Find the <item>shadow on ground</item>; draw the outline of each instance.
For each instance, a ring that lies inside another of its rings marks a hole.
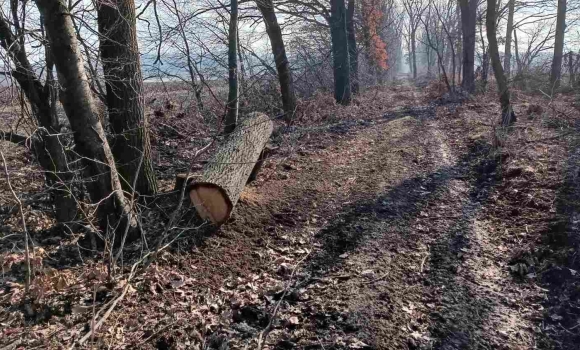
[[[360,293],[367,293],[371,301],[367,310],[354,311],[349,317],[350,323],[339,325],[344,332],[354,333],[372,348],[398,347],[405,346],[412,348],[431,347],[446,349],[468,349],[491,344],[481,328],[489,310],[493,307],[491,300],[477,296],[472,285],[456,277],[461,258],[459,253],[470,246],[470,225],[481,202],[485,201],[496,182],[496,170],[499,160],[489,158],[490,146],[482,142],[473,142],[466,153],[454,165],[440,168],[427,175],[405,180],[396,187],[381,195],[354,203],[329,222],[333,223],[318,234],[322,244],[320,252],[309,260],[307,268],[313,276],[327,276],[344,264],[344,256],[371,242],[376,248],[377,259],[390,250],[396,256],[412,250],[419,244],[429,245],[431,250],[430,267],[425,277],[419,279],[404,271],[390,272],[398,278],[387,280],[383,291],[379,293],[375,290],[366,291],[361,287]],[[437,306],[429,316],[429,331],[437,338],[426,341],[409,339],[398,327],[406,322],[397,314],[392,304],[399,304],[405,293],[403,284],[425,289],[428,295],[418,295],[417,299],[428,298]],[[456,202],[457,207],[446,209],[443,213],[449,215],[442,231],[417,232],[415,221],[433,206],[437,206],[442,201],[448,200],[451,206]],[[466,179],[472,183],[472,188],[466,200],[461,202],[446,199],[449,182]],[[316,331],[327,336],[332,330],[321,328]],[[405,270],[405,266],[397,266],[393,264],[385,268]],[[312,323],[321,323],[313,318]]]
[[[549,290],[548,299],[544,302],[545,310],[542,330],[543,336],[540,340],[541,347],[548,349],[577,349],[580,342],[580,273],[580,258],[578,254],[580,250],[580,145],[580,140],[575,139],[569,147],[569,153],[564,171],[564,181],[558,190],[556,201],[556,221],[551,225],[543,238],[533,250],[543,252],[541,258],[547,268],[540,272],[543,287]]]

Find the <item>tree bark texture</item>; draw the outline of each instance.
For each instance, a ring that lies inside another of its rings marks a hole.
[[[568,52],[568,58],[569,82],[570,86],[574,87],[576,80],[576,76],[575,78],[576,72],[576,67],[578,62],[577,61],[575,62],[574,56],[575,56],[573,51]]]
[[[336,102],[345,105],[349,105],[351,101],[350,68],[348,42],[346,26],[346,9],[344,0],[331,0],[331,32],[332,46],[335,96]]]
[[[477,0],[459,0],[459,2],[461,13],[462,33],[463,41],[463,58],[462,62],[463,66],[463,73],[462,88],[469,93],[475,93],[475,70],[474,72],[475,56],[476,28],[476,13],[478,2]]]
[[[105,135],[104,129],[98,118],[98,112],[86,76],[76,34],[72,24],[71,16],[63,0],[37,0],[38,7],[45,20],[46,28],[62,91],[60,95],[62,104],[71,126],[74,135],[75,149],[82,159],[84,168],[86,185],[91,199],[94,203],[98,203],[97,213],[101,228],[107,232],[109,227],[116,227],[120,222],[123,229],[125,224],[135,225],[135,219],[127,220],[130,216],[130,207],[124,196],[121,184],[117,172],[114,159]]]
[[[238,120],[239,102],[238,77],[237,47],[238,35],[238,0],[231,0],[228,45],[228,60],[229,76],[228,80],[229,84],[229,89],[224,131],[227,134],[232,132],[235,128]]]
[[[514,14],[515,0],[509,0],[508,9],[508,14],[505,43],[504,56],[504,70],[507,78],[511,77],[511,58],[512,38],[513,26]]]
[[[510,102],[510,93],[506,77],[504,73],[499,54],[497,37],[496,36],[496,0],[487,0],[487,16],[486,21],[488,44],[488,49],[498,88],[499,97],[502,111],[502,116],[501,125],[505,127],[509,126],[516,121],[516,117]]]
[[[254,167],[258,161],[259,157],[273,130],[273,123],[266,115],[259,113],[252,113],[245,118],[232,133],[227,136],[225,142],[219,146],[216,152],[210,159],[204,168],[201,178],[192,184],[190,192],[190,198],[200,216],[204,219],[212,221],[215,225],[221,225],[229,218]]]
[[[282,100],[286,121],[291,122],[296,109],[296,99],[292,74],[286,52],[281,29],[278,23],[272,0],[257,0],[256,3],[263,17],[266,28],[270,41],[275,62],[280,85]]]
[[[566,9],[567,5],[566,0],[558,0],[557,18],[556,25],[556,29],[553,58],[551,70],[550,84],[552,89],[556,89],[560,86],[561,71],[563,56],[564,36],[566,24],[565,25],[566,17]]]
[[[348,45],[350,68],[350,76],[351,90],[352,94],[357,94],[359,91],[358,61],[358,55],[354,17],[355,11],[355,0],[348,0],[347,15],[346,25],[347,27]]]
[[[157,191],[157,184],[152,162],[148,123],[145,113],[143,84],[136,30],[135,5],[133,0],[107,0],[98,3],[98,24],[100,36],[100,51],[105,79],[106,91],[106,98],[109,120],[114,135],[111,141],[111,148],[117,164],[123,187],[129,194],[134,190],[141,195],[154,195]],[[135,182],[135,189],[131,188]]]
[[[412,67],[413,75],[413,79],[417,79],[417,66],[416,47],[416,30],[411,31],[411,40],[410,38],[411,44]]]
[[[69,169],[66,154],[58,135],[61,130],[55,108],[55,102],[56,91],[54,86],[52,58],[50,52],[50,47],[47,48],[47,79],[44,86],[36,74],[28,59],[25,47],[17,41],[6,20],[0,16],[0,44],[10,56],[15,68],[12,72],[12,77],[17,81],[30,104],[32,112],[38,123],[43,129],[38,132],[39,139],[32,144],[35,156],[44,170],[47,184],[51,189],[51,194],[55,208],[55,217],[58,223],[69,223],[76,219],[78,211],[77,204],[70,191],[73,174]]]

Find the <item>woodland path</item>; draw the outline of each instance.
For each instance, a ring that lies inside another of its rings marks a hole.
[[[313,315],[303,320],[304,328],[314,330],[331,344],[343,344],[350,348],[365,347],[378,349],[413,348],[467,349],[486,348],[532,348],[535,341],[533,320],[538,317],[541,290],[532,286],[515,284],[507,266],[508,256],[502,254],[502,242],[494,228],[481,213],[481,207],[492,185],[485,177],[495,170],[492,164],[477,164],[489,150],[486,144],[465,144],[453,130],[445,130],[441,125],[444,121],[435,119],[433,108],[405,110],[405,117],[374,125],[356,134],[353,139],[340,146],[324,158],[342,160],[319,178],[348,184],[337,191],[338,197],[318,201],[336,209],[337,214],[314,235],[315,252],[306,269],[319,281],[309,285],[310,300],[298,304],[300,315]]]
[[[490,146],[469,120],[457,118],[457,106],[421,105],[421,94],[413,92],[416,100],[385,114],[380,118],[338,124],[322,129],[299,129],[289,134],[295,146],[282,152],[272,161],[261,182],[246,189],[234,221],[223,228],[211,258],[195,265],[220,266],[204,273],[215,287],[224,283],[223,276],[245,276],[251,271],[255,284],[255,302],[241,301],[233,303],[233,333],[229,333],[230,344],[242,348],[265,326],[284,289],[279,283],[268,289],[268,280],[291,279],[291,284],[281,305],[268,341],[270,348],[338,349],[345,348],[388,349],[422,348],[451,349],[524,349],[535,347],[542,307],[540,303],[546,291],[534,284],[515,280],[508,265],[511,255],[503,236],[507,233],[495,227],[483,209],[495,183],[496,163],[489,160]]]
[[[434,103],[425,92],[405,84],[362,96],[351,107],[339,109],[344,114],[327,123],[305,123],[274,135],[273,141],[278,147],[255,182],[245,188],[232,219],[218,230],[197,231],[184,235],[145,272],[132,280],[133,291],[120,303],[94,340],[97,347],[161,349],[258,349],[257,342],[270,322],[272,326],[263,349],[487,349],[574,348],[576,315],[568,304],[547,305],[546,300],[558,300],[540,279],[540,271],[554,271],[557,278],[577,279],[570,269],[542,265],[538,241],[561,212],[556,206],[567,165],[560,160],[570,158],[562,144],[529,144],[519,153],[494,158],[489,140],[493,109],[487,101],[467,101],[463,105]],[[27,322],[26,331],[31,340],[42,338],[42,348],[58,348],[84,335],[92,316],[69,309],[92,310],[93,290],[83,290],[67,296],[54,292],[50,311]],[[46,266],[69,269],[74,273],[97,269],[78,260],[78,248],[62,246],[44,262]],[[146,212],[142,215],[147,227],[163,227],[163,219]],[[13,343],[26,328],[12,325],[5,344]],[[567,343],[553,343],[547,333],[569,336]],[[176,201],[169,197],[166,205],[161,201],[157,207],[169,213]],[[99,302],[110,300],[114,292],[104,291]],[[538,137],[529,124],[526,137]],[[178,225],[191,227],[191,215]],[[517,162],[527,156],[524,167]]]

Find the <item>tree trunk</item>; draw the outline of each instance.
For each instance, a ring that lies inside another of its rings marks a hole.
[[[68,118],[74,135],[75,145],[75,151],[82,157],[85,175],[85,183],[92,201],[98,204],[97,213],[99,220],[100,227],[107,232],[109,227],[124,229],[126,224],[136,227],[135,219],[130,217],[131,209],[124,195],[116,169],[114,159],[101,124],[98,118],[98,113],[86,76],[76,34],[73,27],[71,18],[64,0],[37,0],[37,6],[44,17],[49,41],[57,70],[59,83],[62,88],[60,96],[63,107]]]
[[[482,76],[483,88],[485,92],[485,90],[488,82],[489,68],[489,51],[485,51],[483,54],[482,61]]]
[[[481,40],[481,44],[483,53],[482,58],[482,64],[481,75],[483,86],[483,91],[485,91],[487,86],[488,81],[489,65],[489,52],[487,46],[486,48],[483,32],[483,23],[481,23],[479,27],[480,34]]]
[[[350,70],[348,42],[346,27],[346,9],[344,0],[331,0],[331,30],[332,46],[335,95],[336,102],[345,105],[349,105],[351,101]]]
[[[263,17],[272,48],[272,52],[275,60],[280,86],[284,111],[286,121],[291,122],[296,109],[296,100],[292,74],[286,52],[281,29],[278,23],[272,0],[257,0],[258,7]]]
[[[221,225],[229,218],[256,163],[273,130],[273,123],[266,115],[259,113],[251,113],[242,122],[226,139],[224,144],[220,145],[215,153],[205,166],[201,178],[191,185],[190,198],[201,218],[208,220],[217,225]]]
[[[508,18],[507,23],[505,43],[504,70],[507,78],[509,79],[511,74],[511,54],[512,40],[513,24],[514,14],[515,0],[509,0]]]
[[[571,50],[568,55],[569,56],[568,60],[569,72],[569,83],[572,88],[575,84],[575,79],[574,60],[574,54]]]
[[[235,129],[238,119],[239,101],[237,56],[238,22],[238,0],[231,0],[229,31],[228,46],[229,89],[224,131],[226,134],[230,133]]]
[[[564,40],[566,13],[566,9],[567,5],[566,0],[558,0],[558,4],[557,17],[554,50],[551,72],[550,83],[553,90],[557,89],[560,85],[561,71],[563,52]]]
[[[157,193],[157,184],[151,157],[151,147],[149,137],[148,124],[144,109],[143,83],[136,32],[135,4],[133,0],[114,0],[98,2],[98,22],[100,37],[100,49],[107,93],[106,97],[109,119],[114,136],[111,147],[122,179],[123,188],[130,193],[134,190],[141,195],[151,195]],[[131,188],[135,182],[135,189]]]
[[[519,54],[519,49],[518,45],[517,32],[515,28],[513,32],[514,44],[516,60],[516,75],[520,75],[521,74],[523,70],[522,65]]]
[[[351,92],[356,95],[359,91],[358,63],[358,54],[356,37],[356,33],[354,23],[355,4],[355,0],[348,0],[347,17],[346,23],[347,27],[348,45],[349,52],[350,72]]]
[[[12,72],[12,77],[17,81],[31,106],[32,112],[38,123],[44,129],[37,133],[40,138],[37,142],[33,142],[33,151],[40,164],[45,171],[46,182],[51,191],[51,195],[55,208],[55,217],[58,223],[70,223],[76,219],[78,211],[77,204],[70,191],[73,177],[73,173],[69,170],[67,158],[59,136],[61,130],[56,112],[56,96],[55,83],[53,77],[53,63],[49,46],[46,51],[46,69],[47,79],[44,86],[36,75],[28,59],[25,47],[18,42],[4,18],[0,15],[0,44],[6,51],[13,62],[15,68]]]
[[[488,49],[495,77],[497,83],[502,112],[502,118],[501,125],[505,127],[509,126],[516,121],[516,117],[510,102],[510,93],[499,55],[498,44],[496,34],[496,0],[487,0],[487,16],[486,21],[488,44]]]
[[[459,1],[461,12],[461,18],[463,38],[463,73],[462,88],[469,93],[475,93],[475,76],[474,72],[475,56],[476,26],[476,15],[478,2],[475,0],[461,0]]]
[[[416,48],[416,29],[411,31],[411,49],[413,77],[413,79],[417,79],[417,67]]]

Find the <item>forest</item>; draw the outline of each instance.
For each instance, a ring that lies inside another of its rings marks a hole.
[[[569,0],[0,0],[0,350],[23,349],[378,349],[578,349],[580,337],[580,1]]]

